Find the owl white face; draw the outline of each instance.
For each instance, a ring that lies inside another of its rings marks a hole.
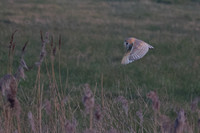
[[[124,46],[127,47],[127,45],[130,43],[126,42],[126,39],[124,42]]]
[[[127,51],[130,51],[132,48],[133,44],[129,44],[125,39],[124,44],[124,45]]]

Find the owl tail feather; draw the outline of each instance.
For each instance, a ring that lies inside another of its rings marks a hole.
[[[128,54],[126,55],[122,58],[121,64],[125,65],[130,63],[129,59],[129,55]]]

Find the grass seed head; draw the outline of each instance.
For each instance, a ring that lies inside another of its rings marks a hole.
[[[12,42],[14,41],[14,36],[17,31],[16,29],[12,34],[11,37],[9,47],[9,56],[10,56],[12,52],[13,55],[14,51],[16,42]]]
[[[112,128],[108,131],[106,132],[108,133],[119,133],[116,129]]]
[[[69,123],[71,122],[67,120],[65,124],[65,133],[76,133],[76,124],[72,123]]]
[[[197,111],[198,105],[200,98],[198,97],[197,97],[192,101],[191,106],[191,111],[193,112]]]
[[[102,112],[101,107],[100,105],[96,105],[95,107],[95,111],[94,115],[96,120],[98,121],[101,120],[102,116]]]
[[[82,133],[95,133],[97,132],[93,129],[87,129]]]
[[[175,121],[174,128],[174,132],[177,133],[183,133],[184,129],[184,128],[186,125],[186,118],[185,113],[183,109],[182,108],[179,112],[177,117]]]
[[[128,115],[129,107],[128,99],[127,101],[126,98],[122,97],[124,96],[119,96],[117,99],[117,101],[121,103],[122,105],[123,110],[124,109],[126,115]]]
[[[56,45],[53,49],[53,56],[56,56]]]
[[[157,111],[157,113],[160,109],[160,101],[158,96],[156,92],[155,91],[151,91],[147,94],[147,98],[151,99],[153,103],[153,107],[152,105],[153,110]]]
[[[14,74],[15,78],[19,81],[22,77],[22,79],[25,79],[26,75],[25,77],[24,68],[21,66],[19,66],[19,67],[15,75]]]
[[[170,132],[172,128],[172,124],[171,121],[169,117],[165,115],[159,115],[158,119],[158,123],[161,127],[162,130],[167,133],[171,133]]]
[[[89,113],[90,110],[94,108],[94,97],[89,85],[90,84],[85,84],[84,93],[83,99],[83,103],[85,107],[86,111],[86,113]]]
[[[18,133],[18,130],[16,130],[12,133]]]
[[[20,63],[20,65],[24,68],[28,70],[28,68],[26,64],[26,63],[23,58],[21,58]]]
[[[7,75],[3,76],[0,80],[0,86],[3,96],[5,96],[6,97],[8,102],[10,103],[10,107],[13,108],[15,107],[16,99],[17,88],[18,84],[16,78],[14,76],[10,75]]]
[[[45,39],[43,39],[42,30],[41,32],[41,36],[42,46],[40,54],[40,58],[38,62],[35,63],[36,66],[39,67],[43,61],[45,56],[46,56],[46,52],[47,54],[46,49],[46,44],[49,43],[49,34],[50,33],[46,32],[45,37]]]
[[[61,48],[61,35],[59,35],[59,51]]]
[[[140,125],[142,125],[144,120],[143,117],[142,111],[140,110],[141,111],[137,111],[136,114],[139,118],[140,120]]]

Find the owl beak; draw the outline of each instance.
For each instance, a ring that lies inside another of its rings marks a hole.
[[[126,47],[126,52],[130,51],[132,48],[132,44],[128,44]]]

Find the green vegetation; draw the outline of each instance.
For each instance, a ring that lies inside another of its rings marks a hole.
[[[103,83],[105,103],[107,107],[112,107],[109,113],[113,115],[116,119],[109,119],[107,125],[100,125],[104,127],[102,132],[113,127],[121,132],[135,130],[141,131],[139,124],[135,122],[137,110],[142,110],[144,114],[144,132],[152,132],[152,120],[152,116],[151,101],[145,96],[149,91],[153,90],[157,92],[161,102],[161,113],[168,115],[174,120],[176,117],[175,110],[182,108],[191,114],[190,107],[190,103],[195,97],[200,96],[200,37],[200,5],[198,0],[183,0],[185,2],[168,0],[136,1],[124,0],[73,0],[69,1],[61,0],[56,1],[50,0],[38,1],[40,0],[24,0],[16,1],[11,0],[0,2],[0,57],[0,77],[8,73],[8,48],[11,34],[17,29],[14,40],[16,44],[13,66],[13,72],[17,70],[21,53],[21,49],[26,41],[29,41],[24,58],[29,67],[34,66],[34,63],[39,60],[41,46],[40,31],[47,32],[53,39],[54,45],[58,45],[54,63],[55,77],[58,84],[58,90],[61,95],[62,99],[67,95],[69,99],[66,106],[61,109],[66,109],[66,118],[70,120],[74,119],[73,116],[78,121],[77,132],[81,132],[84,129],[89,128],[89,119],[82,115],[84,108],[82,103],[83,85],[86,83],[90,84],[92,91],[95,92],[95,102],[101,104],[101,88]],[[34,87],[36,83],[37,67],[35,67],[25,72],[27,78],[21,81],[18,87],[17,96],[22,107],[21,120],[21,128],[22,132],[28,132],[31,124],[23,125],[28,122],[27,115],[29,111],[36,115],[37,99],[37,91]],[[149,51],[145,57],[128,65],[124,66],[120,64],[124,53],[123,42],[127,37],[135,37],[144,41],[152,45],[154,49]],[[48,55],[41,66],[41,87],[43,84],[42,101],[48,99],[54,104],[53,96],[50,87],[51,81],[54,77],[49,77],[47,73],[52,74],[50,50],[52,50],[50,44],[46,45]],[[119,96],[124,96],[130,103],[130,119],[126,121],[126,115],[124,114],[117,119],[120,113],[121,106],[114,103]],[[42,109],[42,125],[52,126],[53,117],[48,118],[47,114]],[[192,124],[194,130],[197,131],[195,122],[197,119],[196,115],[189,115],[189,120]],[[59,35],[61,35],[61,39],[60,62],[58,49]],[[60,81],[59,76],[59,68],[61,72]],[[51,131],[62,131],[56,129]]]

